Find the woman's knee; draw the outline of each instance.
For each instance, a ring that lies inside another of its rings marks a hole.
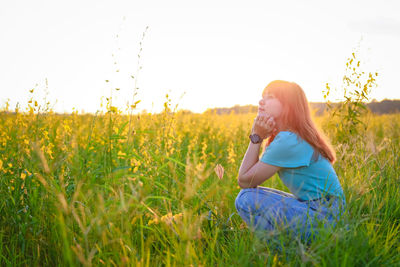
[[[236,208],[239,212],[239,209],[243,211],[251,212],[258,211],[261,207],[261,209],[271,205],[274,201],[274,194],[263,190],[258,188],[247,188],[241,190],[236,198],[235,203]]]
[[[244,199],[243,197],[244,191],[244,189],[242,189],[238,194],[235,200],[235,206],[237,210],[242,207]]]
[[[252,188],[245,188],[247,189],[242,189],[237,196],[235,200],[235,206],[238,211],[240,210],[244,210],[249,211],[249,210],[253,205],[254,196],[252,196],[254,193],[254,189]]]
[[[269,230],[273,229],[271,222],[273,221],[273,218],[269,218],[274,215],[268,211],[273,205],[273,202],[269,195],[261,192],[255,188],[248,188],[240,191],[236,198],[235,203],[236,209],[238,213],[251,229]]]

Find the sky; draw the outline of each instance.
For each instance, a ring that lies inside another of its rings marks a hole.
[[[275,1],[236,1],[232,0],[172,1],[106,1],[96,0],[38,1],[1,1],[0,6],[0,107],[8,100],[12,110],[18,102],[24,108],[32,95],[41,102],[45,95],[57,112],[71,112],[74,108],[79,111],[96,112],[106,97],[112,96],[113,104],[123,108],[129,102],[141,100],[136,111],[160,112],[168,94],[173,106],[197,112],[203,112],[208,108],[250,104],[257,105],[264,87],[270,82],[279,79],[297,82],[303,89],[309,101],[323,101],[323,91],[326,83],[340,89],[347,59],[355,49],[361,62],[361,69],[366,72],[378,72],[377,87],[370,94],[371,100],[400,99],[400,87],[396,80],[400,72],[400,34],[400,1],[313,1],[309,0]]]

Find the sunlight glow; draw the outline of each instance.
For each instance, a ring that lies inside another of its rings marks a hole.
[[[342,0],[328,5],[317,1],[290,1],[286,3],[267,1],[256,1],[252,4],[245,5],[229,1],[191,3],[184,1],[133,2],[117,1],[110,2],[88,1],[74,1],[62,4],[49,1],[35,2],[23,1],[19,2],[8,2],[0,11],[0,28],[6,41],[0,46],[1,106],[10,98],[10,107],[14,107],[18,101],[22,107],[29,97],[29,89],[36,88],[37,95],[44,96],[46,77],[48,81],[48,98],[58,112],[69,111],[73,108],[93,112],[99,109],[101,97],[113,96],[113,102],[123,107],[132,99],[136,78],[138,109],[157,112],[162,109],[166,93],[182,109],[203,112],[208,108],[252,104],[256,105],[263,89],[270,81],[278,79],[294,81],[302,87],[310,101],[322,101],[326,81],[339,88],[345,67],[346,59],[360,42],[360,55],[366,71],[379,71],[378,89],[371,93],[371,97],[380,100],[387,98],[400,98],[400,90],[395,88],[399,68],[400,54],[397,50],[400,46],[399,21],[394,3],[368,1],[348,3]]]

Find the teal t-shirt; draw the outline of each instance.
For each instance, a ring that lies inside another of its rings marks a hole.
[[[276,136],[272,142],[266,148],[260,160],[265,163],[276,166],[282,167],[278,174],[280,178],[283,182],[295,196],[301,200],[308,200],[317,199],[327,195],[340,197],[344,199],[343,191],[335,171],[331,163],[325,158],[318,153],[318,157],[313,157],[314,151],[312,146],[295,133],[287,131],[281,131]]]

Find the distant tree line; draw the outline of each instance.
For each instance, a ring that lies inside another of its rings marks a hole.
[[[400,100],[384,100],[379,102],[375,100],[371,101],[373,102],[367,103],[367,107],[372,113],[377,114],[385,114],[396,113],[400,112]],[[217,108],[207,109],[204,113],[227,114],[233,113],[237,114],[256,113],[258,110],[258,106],[252,105],[245,105],[243,106],[237,105],[229,108]],[[318,116],[323,114],[326,108],[326,103],[320,102],[311,102],[310,105],[311,108],[315,113]]]

